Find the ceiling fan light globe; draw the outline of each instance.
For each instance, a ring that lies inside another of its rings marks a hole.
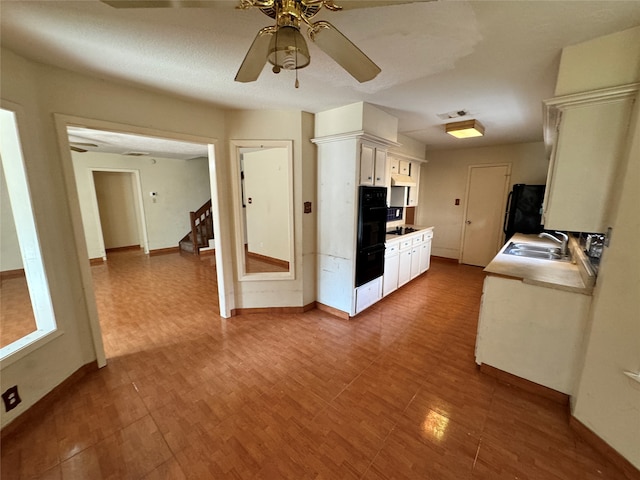
[[[271,39],[268,52],[268,61],[274,66],[288,70],[293,70],[306,67],[310,62],[310,57],[306,42],[298,29],[292,26],[283,26],[278,29]]]

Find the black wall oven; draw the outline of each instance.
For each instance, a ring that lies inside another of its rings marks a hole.
[[[358,224],[356,263],[356,288],[384,274],[384,259],[387,211],[386,198],[388,190],[384,187],[377,187],[359,186],[359,195]]]

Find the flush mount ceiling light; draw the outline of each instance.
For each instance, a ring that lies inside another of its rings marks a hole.
[[[445,125],[446,134],[447,133],[457,138],[466,138],[482,136],[484,135],[484,127],[476,120],[473,119],[464,121],[449,123]]]

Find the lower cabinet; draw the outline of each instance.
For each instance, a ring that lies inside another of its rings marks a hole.
[[[407,283],[411,280],[411,266],[412,256],[411,247],[400,251],[399,258],[398,288]]]
[[[361,286],[356,288],[355,297],[355,312],[358,313],[364,310],[378,301],[382,298],[382,277],[379,277]]]
[[[384,274],[383,281],[383,297],[389,294],[397,289],[428,270],[430,263],[432,231],[433,230],[429,229],[415,234],[403,236],[401,240],[391,242],[386,245]]]
[[[399,264],[400,260],[399,253],[399,245],[395,243],[388,245],[385,254],[385,258],[383,282],[383,296],[390,294],[398,288],[399,278]]]
[[[431,244],[433,235],[434,234],[430,231],[424,234],[424,240],[420,248],[421,249],[419,267],[420,274],[424,273],[430,268]]]
[[[525,283],[520,280],[489,275],[485,278],[477,334],[475,354],[477,365],[485,364],[563,393],[572,395],[577,381],[582,357],[591,297],[587,295]]]

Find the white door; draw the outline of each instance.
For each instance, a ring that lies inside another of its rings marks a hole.
[[[461,263],[479,266],[486,266],[496,254],[502,245],[503,241],[502,223],[503,222],[505,203],[509,187],[511,164],[501,164],[500,165],[472,166],[469,169],[461,255]]]

